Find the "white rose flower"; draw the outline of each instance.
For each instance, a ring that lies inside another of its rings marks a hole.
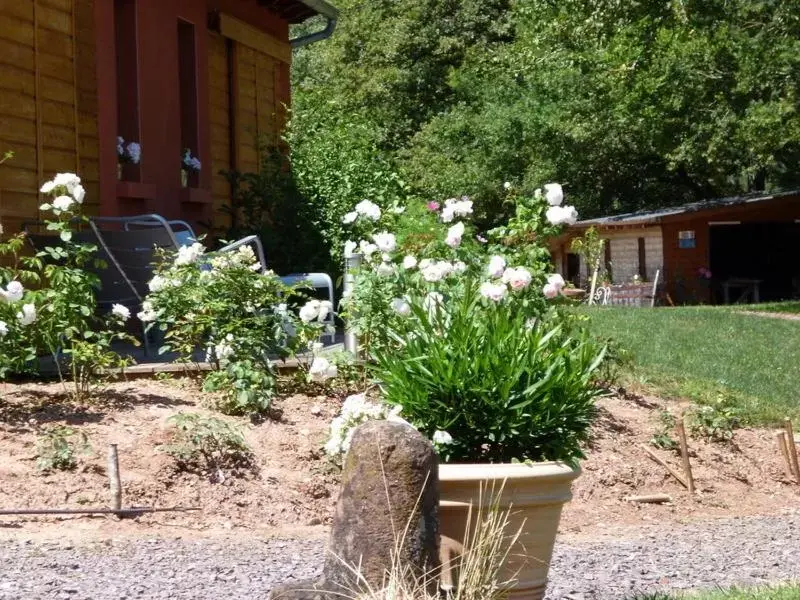
[[[319,302],[318,314],[317,319],[319,322],[323,322],[333,310],[332,302],[325,300]]]
[[[197,261],[205,252],[205,247],[201,244],[196,242],[189,246],[183,246],[179,248],[178,255],[173,263],[178,266],[191,264]]]
[[[513,187],[512,186],[511,182],[507,181],[505,182],[504,182],[503,186],[505,190],[509,190]]]
[[[487,268],[487,272],[490,277],[497,278],[501,277],[503,273],[506,266],[506,262],[504,258],[500,256],[496,255],[490,258],[489,264]]]
[[[113,304],[111,312],[122,320],[127,321],[130,317],[130,310],[126,306],[116,303],[118,304]]]
[[[381,252],[391,252],[395,250],[396,246],[396,240],[395,235],[387,232],[382,232],[372,236],[374,243]]]
[[[453,206],[445,206],[441,212],[441,218],[442,222],[447,223],[452,222],[455,216],[455,210]]]
[[[22,326],[27,326],[32,324],[36,321],[37,317],[37,313],[34,304],[24,304],[22,307],[22,311],[17,313],[16,317]]]
[[[81,183],[80,177],[73,173],[58,173],[53,180],[55,187],[66,187],[67,190],[71,195],[74,191],[75,187]]]
[[[8,333],[9,330],[6,322],[2,321],[0,321],[0,337],[5,337]]]
[[[377,246],[365,240],[359,241],[359,249],[361,254],[366,258],[368,258],[378,250]]]
[[[507,296],[507,288],[505,284],[497,284],[486,281],[480,287],[480,292],[482,296],[495,302],[498,302]]]
[[[350,257],[354,255],[355,251],[358,246],[354,241],[349,240],[344,243],[344,257]]]
[[[358,217],[358,213],[354,211],[348,213],[343,217],[342,222],[345,224],[351,224],[356,221]]]
[[[430,259],[422,259],[418,264],[419,269],[421,270],[425,269],[434,263],[435,262]]]
[[[59,196],[53,200],[52,205],[55,213],[57,214],[61,212],[70,210],[70,207],[75,203],[72,197],[65,195],[61,195],[63,196]]]
[[[549,183],[544,185],[545,191],[545,198],[550,206],[561,206],[564,196],[562,186],[557,183]]]
[[[24,286],[20,282],[16,281],[10,281],[6,287],[5,292],[0,291],[7,302],[16,302],[22,299],[24,295]]]
[[[322,382],[335,377],[339,374],[336,365],[332,364],[324,357],[317,356],[313,360],[309,370],[309,376],[312,381]]]
[[[384,277],[388,277],[392,276],[395,272],[394,267],[391,263],[386,262],[382,262],[376,267],[376,272],[379,276]]]
[[[40,192],[44,194],[50,194],[55,188],[55,182],[51,180],[43,184],[40,189]]]
[[[534,192],[534,198],[538,200],[541,200],[543,197],[543,193],[541,189],[542,188],[537,188]]]
[[[436,282],[441,280],[445,275],[444,271],[440,267],[440,263],[432,263],[421,269],[421,273],[426,282]]]
[[[317,300],[310,300],[299,310],[299,316],[302,321],[307,323],[317,319],[320,313],[321,302]]]
[[[82,204],[84,200],[86,193],[85,189],[82,185],[78,184],[74,188],[72,192],[73,197],[78,204]]]
[[[445,241],[446,244],[451,247],[454,248],[458,247],[461,243],[465,228],[463,222],[460,222],[449,228]]]
[[[355,206],[355,212],[368,218],[374,221],[378,221],[381,216],[381,211],[379,207],[371,201],[363,200]]]
[[[458,260],[460,261],[455,261],[453,264],[453,271],[456,273],[460,274],[466,272],[468,267],[467,266],[465,262]]]
[[[395,298],[392,302],[392,309],[399,315],[405,317],[409,316],[411,313],[411,307],[409,303],[404,299],[400,298]]]
[[[160,275],[155,275],[148,283],[148,287],[150,291],[155,293],[160,291],[167,287],[168,283],[167,279]]]
[[[438,430],[433,434],[432,438],[433,444],[444,445],[453,444],[453,439],[451,435],[446,431]]]
[[[224,340],[215,345],[214,352],[216,357],[220,362],[228,360],[234,353],[234,349],[232,345],[234,338],[232,334],[227,334]]]
[[[531,283],[532,277],[530,272],[525,267],[517,267],[515,268],[510,268],[505,270],[503,274],[502,281],[510,285],[513,290],[520,290],[526,288]]]
[[[142,311],[137,314],[137,318],[141,321],[145,323],[155,321],[157,317],[157,313],[153,308],[152,302],[146,300],[142,304]]]
[[[577,221],[578,215],[576,209],[572,206],[550,206],[546,212],[546,217],[549,222],[554,225],[572,225]]]
[[[409,270],[414,268],[418,265],[417,260],[413,255],[408,255],[404,257],[402,265],[403,265],[403,268]]]
[[[556,297],[559,293],[559,288],[555,285],[551,283],[548,283],[543,286],[543,293],[546,298],[551,299]]]
[[[561,275],[557,273],[548,276],[547,280],[549,284],[553,285],[560,289],[565,286],[565,281]]]

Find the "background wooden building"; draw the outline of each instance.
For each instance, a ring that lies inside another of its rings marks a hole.
[[[658,269],[665,291],[675,303],[710,302],[716,303],[742,301],[762,301],[800,298],[800,191],[712,200],[652,211],[645,211],[582,221],[571,227],[551,247],[554,259],[564,277],[578,284],[586,283],[588,268],[570,249],[571,240],[581,235],[590,227],[595,227],[606,242],[604,262],[615,284],[628,283],[636,276],[645,281],[652,281]]]
[[[289,26],[319,14],[335,20],[336,10],[321,0],[0,0],[0,154],[11,149],[16,155],[0,167],[0,219],[7,229],[15,230],[23,220],[38,218],[38,186],[57,172],[77,172],[84,180],[89,211],[107,216],[156,212],[168,217],[225,226],[219,207],[230,200],[230,187],[219,171],[233,168],[250,172],[258,170],[257,140],[278,141],[290,99],[289,78],[292,45],[289,38]],[[116,136],[141,143],[142,157],[140,165],[126,165],[118,181]],[[180,160],[182,148],[190,148],[202,162],[202,169],[186,188],[181,187]]]

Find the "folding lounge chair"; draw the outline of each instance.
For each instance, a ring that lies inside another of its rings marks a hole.
[[[74,240],[95,245],[97,249],[97,257],[103,265],[87,265],[87,269],[99,278],[100,286],[96,293],[97,306],[104,312],[108,312],[113,304],[120,304],[127,307],[134,314],[140,310],[142,302],[147,292],[147,282],[152,269],[151,264],[155,258],[154,247],[162,245],[171,238],[171,234],[168,230],[133,233],[114,231],[101,232],[95,221],[90,221],[87,229],[73,233]],[[31,226],[41,224],[33,222],[23,223],[27,240],[37,252],[49,246],[59,246],[62,242],[57,236],[31,232]],[[149,338],[143,325],[142,336],[146,354],[150,353]],[[174,247],[174,241],[170,241],[169,245]]]
[[[188,245],[196,241],[196,236],[192,228],[186,221],[174,220],[166,220],[158,215],[143,215],[136,217],[126,217],[125,228],[130,230],[169,227],[172,231],[173,237],[177,240],[176,248],[183,245]],[[285,285],[293,285],[304,284],[316,290],[326,290],[329,302],[334,306],[335,299],[333,282],[331,277],[325,273],[297,273],[279,277]],[[261,265],[262,273],[267,271],[267,263],[262,243],[259,237],[255,235],[250,235],[219,249],[213,252],[218,253],[233,251],[244,245],[251,245]],[[333,314],[330,314],[326,321],[327,325],[333,327],[335,323]],[[331,342],[335,339],[335,334],[326,334]]]

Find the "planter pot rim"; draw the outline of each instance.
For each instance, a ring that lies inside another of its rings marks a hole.
[[[549,477],[559,479],[571,480],[579,476],[581,472],[579,467],[574,468],[560,461],[551,462],[519,463],[473,463],[439,464],[439,481],[481,481],[489,479],[524,479],[532,477]]]

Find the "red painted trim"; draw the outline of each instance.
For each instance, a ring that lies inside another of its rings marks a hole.
[[[116,191],[117,176],[116,137],[117,88],[116,79],[116,52],[114,34],[114,2],[101,0],[94,3],[96,42],[98,113],[98,141],[99,155],[98,159],[100,215],[119,215]]]

